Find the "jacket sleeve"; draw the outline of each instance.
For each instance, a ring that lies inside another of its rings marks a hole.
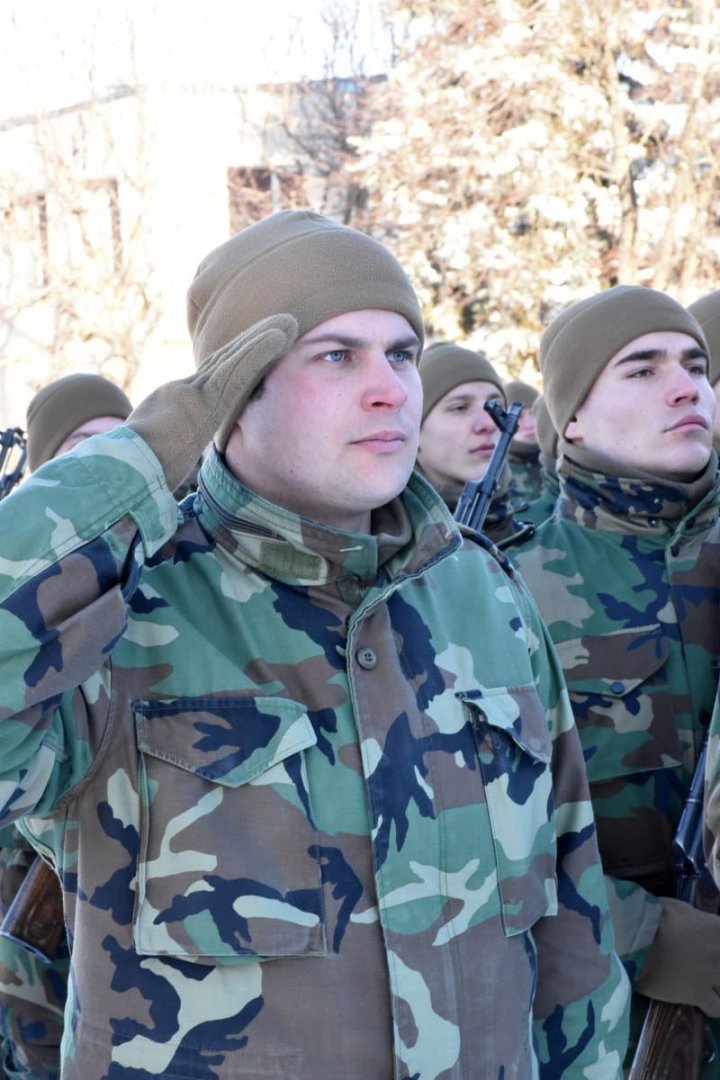
[[[552,762],[557,838],[558,915],[543,918],[533,931],[538,955],[538,984],[534,1010],[534,1031],[539,1053],[541,1076],[554,1080],[589,1075],[606,1078],[621,1077],[628,1036],[629,982],[616,952],[612,922],[596,837],[594,819],[581,748],[564,679],[552,642],[531,598],[522,588],[519,599],[531,637],[531,655],[538,691],[546,709],[553,747]]]
[[[143,560],[154,553],[178,527],[179,511],[156,457],[140,437],[123,426],[108,434],[88,439],[71,452],[45,465],[0,504],[0,825],[29,812],[46,813],[86,775],[106,728],[109,697],[109,656],[126,626],[126,604],[136,588]]]

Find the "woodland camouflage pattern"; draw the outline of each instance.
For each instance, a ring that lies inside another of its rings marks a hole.
[[[552,515],[560,491],[560,487],[555,468],[554,458],[552,464],[544,464],[541,471],[542,483],[542,491],[539,497],[531,502],[522,511],[520,515],[523,522],[538,525]]]
[[[185,501],[182,521],[153,453],[127,427],[90,440],[42,469],[0,506],[0,732],[0,804],[4,821],[31,812],[23,827],[62,874],[73,963],[64,1040],[64,1074],[73,1080],[252,1077],[447,1080],[451,1078],[618,1077],[627,1039],[627,981],[616,955],[577,735],[557,663],[527,592],[501,557],[462,537],[439,499],[419,476],[377,519],[374,537],[323,529],[258,499],[236,482],[214,452],[202,466],[200,494]]]
[[[712,710],[718,678],[717,659],[720,654],[720,560],[719,491],[714,479],[718,461],[714,456],[705,475],[696,482],[699,498],[689,497],[688,487],[670,482],[653,484],[601,475],[562,457],[559,464],[561,495],[554,515],[517,546],[504,549],[520,569],[542,613],[562,664],[584,752],[613,915],[617,948],[633,981],[641,969],[657,929],[660,913],[659,895],[672,896],[675,892],[671,845]]]
[[[67,993],[67,975],[70,961],[65,937],[51,963],[45,962],[18,943],[0,936],[0,1073],[8,1080],[56,1080],[60,1071],[60,1048],[63,1026],[63,1011]],[[13,825],[0,830],[0,919],[4,917],[36,856],[35,852]]]
[[[527,443],[514,439],[511,444],[508,458],[508,462],[512,478],[512,485],[517,500],[522,504],[526,504],[540,497],[542,490],[542,481],[540,457],[540,450],[537,444]]]

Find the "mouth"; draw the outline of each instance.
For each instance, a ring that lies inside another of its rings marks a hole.
[[[709,430],[709,422],[702,416],[695,414],[684,417],[667,430],[672,431],[684,431],[701,430],[705,431]]]
[[[400,448],[407,441],[407,436],[405,432],[397,430],[384,430],[363,437],[359,439],[354,440],[354,444],[367,448],[386,452]]]

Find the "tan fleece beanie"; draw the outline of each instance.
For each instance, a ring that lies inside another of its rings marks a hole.
[[[427,348],[420,362],[419,371],[423,388],[422,422],[442,397],[457,386],[467,382],[480,381],[490,383],[497,387],[506,403],[505,389],[502,380],[484,353],[480,351],[474,351],[450,342],[437,342]]]
[[[76,373],[59,378],[42,388],[30,401],[26,416],[27,449],[29,469],[33,471],[53,457],[58,449],[69,435],[89,420],[105,416],[118,417],[119,422],[125,420],[132,412],[132,405],[123,391],[110,380],[95,374]]]
[[[689,311],[665,293],[641,286],[616,286],[572,305],[553,320],[541,337],[539,359],[547,408],[556,429],[561,436],[610,358],[637,338],[649,333],[670,331],[689,334],[706,350],[707,345],[701,326]]]
[[[709,382],[714,386],[720,378],[720,289],[706,295],[688,306],[688,310],[695,318],[702,328],[709,350],[710,357],[709,372]]]
[[[531,385],[521,380],[511,380],[505,384],[505,393],[508,403],[519,402],[527,408],[532,406],[539,396],[539,391]]]
[[[248,227],[214,250],[201,262],[187,295],[187,317],[197,367],[201,366],[208,356],[265,317],[286,313],[298,320],[298,337],[334,316],[363,309],[379,309],[396,312],[405,317],[423,344],[424,328],[418,301],[408,277],[392,253],[381,243],[367,235],[310,211],[281,211]],[[268,369],[252,372],[237,402],[237,415]]]
[[[549,459],[557,458],[558,436],[550,418],[544,395],[539,395],[533,404],[533,413],[536,423],[536,433],[541,452]]]

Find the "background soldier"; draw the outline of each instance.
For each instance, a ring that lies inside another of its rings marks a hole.
[[[716,451],[720,451],[720,289],[706,295],[690,305],[688,309],[698,321],[702,327],[710,354],[709,379],[713,388],[718,406],[715,416],[713,445]]]
[[[427,348],[419,365],[423,391],[423,407],[417,467],[430,480],[453,513],[466,481],[483,478],[500,435],[500,429],[484,406],[489,400],[507,408],[507,400],[502,380],[484,353],[447,342],[437,342]],[[511,535],[522,527],[514,518],[510,467],[506,461],[481,531],[496,543]]]
[[[66,937],[63,931],[57,954],[48,964],[15,941],[0,936],[0,1017],[4,1076],[51,1080],[59,1075],[63,1011],[67,994],[68,950]],[[29,468],[33,470],[94,434],[111,430],[129,416],[133,406],[121,389],[103,376],[79,373],[65,376],[45,386],[31,399],[26,416],[26,436]],[[14,826],[7,826],[0,835],[0,914],[5,915],[37,854]]]
[[[527,505],[540,497],[542,490],[540,455],[535,416],[533,407],[539,396],[539,390],[522,380],[511,380],[504,385],[505,397],[508,402],[520,402],[524,407],[519,419],[517,432],[512,441],[508,458],[512,478],[513,498],[524,509]]]
[[[0,505],[1,772],[5,816],[31,814],[26,827],[61,868],[72,943],[72,984],[63,1049],[72,1080],[117,1076],[417,1077],[423,1080],[484,1076],[617,1077],[626,1041],[626,980],[616,956],[579,745],[560,674],[536,608],[511,568],[471,538],[465,542],[436,492],[413,471],[422,403],[417,366],[424,331],[416,296],[396,260],[376,240],[311,213],[279,213],[233,237],[203,260],[189,291],[188,309],[198,373],[152,392],[121,427],[48,464],[16,493],[12,529]],[[216,444],[202,464],[198,493],[178,508],[172,492],[214,434]]]
[[[535,420],[535,428],[538,441],[541,483],[541,493],[538,498],[531,502],[523,512],[523,520],[528,523],[539,524],[552,514],[560,492],[560,488],[557,472],[558,436],[548,412],[545,397],[541,393],[532,406]]]
[[[720,649],[720,538],[717,457],[712,448],[713,393],[707,378],[707,349],[702,329],[692,315],[674,300],[649,288],[619,286],[571,306],[552,323],[541,339],[540,358],[547,407],[556,430],[562,434],[558,472],[562,492],[554,515],[517,548],[516,560],[539,605],[562,662],[585,755],[619,951],[635,986],[638,1021],[649,998],[696,1005],[710,1017],[719,1017],[720,919],[676,900],[670,847],[713,706]],[[720,1075],[719,1055],[707,1075]]]

